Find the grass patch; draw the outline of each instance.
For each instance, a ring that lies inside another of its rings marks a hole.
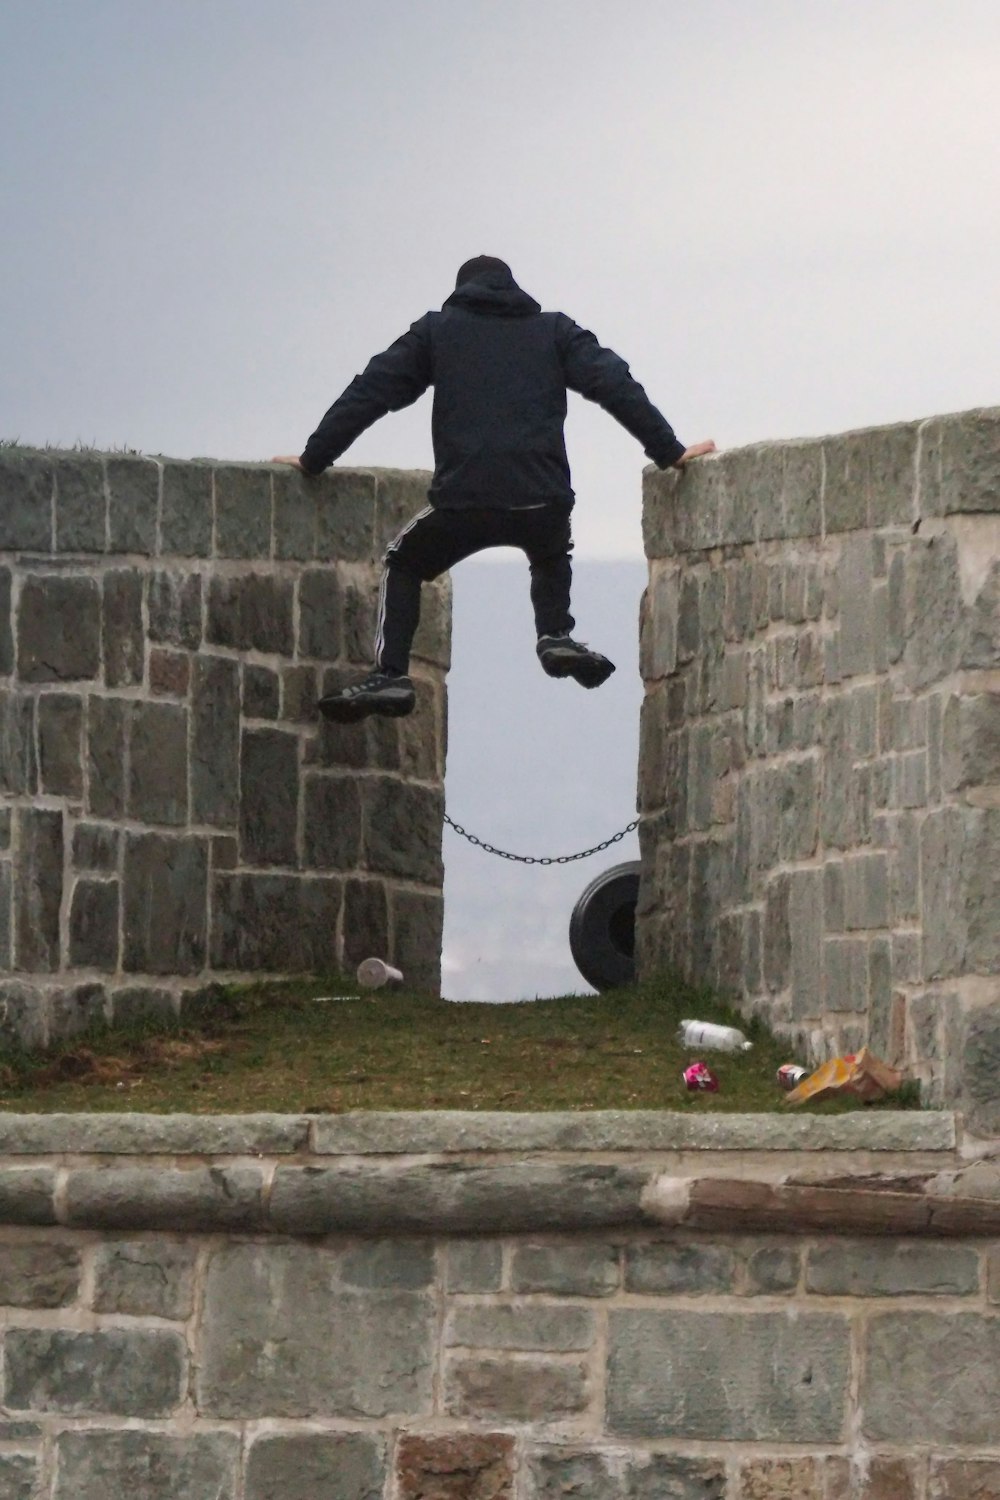
[[[384,990],[357,998],[333,998],[349,992],[346,980],[212,988],[199,1005],[196,1021],[180,1026],[93,1030],[46,1053],[0,1053],[0,1109],[8,1111],[130,1111],[214,1113],[427,1109],[500,1110],[650,1109],[771,1112],[786,1108],[774,1074],[788,1052],[760,1023],[745,1024],[713,998],[663,979],[606,993],[508,1005],[447,1002],[420,993]],[[755,1046],[743,1056],[685,1052],[675,1041],[678,1021],[689,1016],[741,1025]],[[681,1071],[697,1055],[703,1056],[721,1080],[718,1094],[688,1094],[681,1079]],[[916,1088],[906,1088],[889,1102],[896,1107],[917,1105]],[[823,1113],[863,1107],[854,1101],[832,1101],[813,1107]]]

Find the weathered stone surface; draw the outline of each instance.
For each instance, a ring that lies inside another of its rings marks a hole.
[[[106,503],[104,472],[100,458],[82,454],[62,454],[59,460],[56,475],[56,552],[103,553],[106,547]]]
[[[390,898],[394,936],[391,960],[404,974],[410,984],[435,994],[440,992],[440,961],[444,917],[442,896],[436,893],[423,893],[392,887]]]
[[[1000,1135],[1000,1005],[992,1005],[974,1011],[965,1024],[959,1073],[960,1086],[968,1112],[969,1125],[979,1133],[991,1136]]]
[[[962,658],[968,633],[968,623],[962,597],[956,541],[952,536],[939,536],[926,539],[916,536],[908,549],[906,580],[906,645],[903,658],[907,687],[918,691],[949,675]]]
[[[159,487],[159,468],[153,461],[131,457],[109,457],[106,461],[109,501],[110,546],[112,551],[150,556],[155,554]]]
[[[48,1240],[21,1240],[0,1244],[0,1305],[9,1307],[46,1308],[64,1307],[76,1299],[79,1288],[81,1273],[81,1259],[79,1249],[69,1244]]]
[[[291,656],[293,649],[293,580],[271,573],[251,573],[234,576],[213,576],[209,582],[207,638],[210,642],[240,650],[254,650]]]
[[[309,1125],[307,1117],[266,1114],[220,1115],[113,1113],[16,1114],[0,1112],[0,1156],[74,1153],[109,1155],[282,1155],[296,1152],[305,1147]],[[52,1195],[51,1173],[28,1169],[7,1176],[24,1179],[24,1191]]]
[[[624,1287],[629,1292],[685,1295],[726,1292],[732,1290],[736,1264],[733,1251],[726,1246],[679,1242],[652,1242],[628,1245],[625,1250],[624,1273]]]
[[[262,1216],[261,1206],[262,1176],[257,1168],[236,1166],[192,1167],[187,1169],[127,1167],[71,1168],[66,1181],[65,1222],[76,1227],[121,1229],[210,1230],[218,1229],[243,1230],[259,1227]]]
[[[130,706],[130,751],[127,813],[130,818],[141,823],[179,826],[186,824],[188,813],[188,713],[184,706],[154,701],[135,701]]]
[[[755,1459],[741,1468],[741,1500],[825,1500],[821,1477],[815,1458]]]
[[[806,1290],[812,1293],[842,1296],[951,1295],[972,1295],[979,1290],[978,1257],[972,1248],[947,1243],[907,1242],[885,1243],[872,1239],[857,1241],[840,1241],[813,1247],[808,1254],[806,1266]]]
[[[318,697],[316,669],[309,665],[296,665],[284,669],[281,674],[281,718],[287,721],[300,724],[312,724],[316,718],[316,706]]]
[[[93,816],[103,818],[122,818],[125,810],[125,768],[126,716],[130,705],[125,700],[91,695],[88,700],[87,721],[87,808]]]
[[[157,974],[184,974],[198,972],[205,964],[207,937],[207,849],[204,841],[194,837],[127,833],[124,862],[124,943],[123,966],[127,971]]]
[[[993,669],[1000,658],[1000,562],[995,561],[968,614],[967,626],[961,660],[963,667]]]
[[[443,875],[441,852],[443,801],[441,792],[435,788],[404,784],[382,777],[369,779],[364,788],[364,846],[368,869],[422,882],[429,885],[440,885]]]
[[[631,1436],[697,1438],[741,1441],[838,1442],[843,1428],[850,1370],[848,1324],[844,1318],[805,1313],[794,1319],[779,1313],[753,1314],[736,1319],[725,1313],[615,1309],[610,1314],[607,1404],[607,1425],[610,1432]]]
[[[0,861],[0,969],[9,970],[12,966],[12,945],[13,935],[12,904],[13,882],[11,861]]]
[[[220,827],[235,827],[239,805],[239,744],[240,722],[239,665],[234,659],[201,653],[195,660],[192,690],[191,787],[191,815],[194,822]]]
[[[205,557],[210,556],[213,524],[212,503],[212,469],[210,465],[193,462],[177,463],[168,461],[163,464],[161,526],[161,551],[164,556]]]
[[[723,1500],[727,1492],[726,1472],[722,1462],[716,1460],[679,1457],[672,1454],[653,1454],[646,1457],[637,1454],[631,1461],[627,1475],[627,1500]]]
[[[981,408],[933,419],[925,425],[920,471],[920,507],[922,515],[935,516],[974,512],[995,512],[1000,509],[997,490],[1000,485],[1000,414],[996,409]]]
[[[0,566],[0,676],[9,676],[13,670],[14,660],[14,649],[12,623],[12,574],[9,568]]]
[[[385,883],[378,880],[350,879],[344,882],[343,967],[345,971],[352,969],[366,957],[389,952],[389,909]]]
[[[92,1428],[60,1433],[57,1439],[58,1464],[54,1500],[108,1500],[109,1496],[129,1495],[144,1500],[236,1500],[236,1472],[240,1451],[240,1438],[236,1433],[204,1432],[183,1436],[134,1430],[104,1431]]]
[[[250,864],[293,865],[297,863],[296,839],[298,791],[298,740],[296,736],[276,729],[244,730],[241,745],[240,783],[240,847],[243,860]]]
[[[115,880],[97,880],[79,879],[74,886],[71,900],[69,921],[70,963],[73,967],[96,968],[112,972],[117,968],[119,936],[119,882]]]
[[[965,825],[966,841],[961,880],[964,890],[968,940],[967,960],[970,970],[980,974],[1000,974],[1000,924],[996,918],[1000,909],[1000,807],[967,812]]]
[[[586,1366],[581,1363],[559,1363],[527,1358],[514,1362],[498,1359],[453,1357],[445,1365],[444,1404],[449,1414],[481,1420],[521,1422],[559,1419],[584,1410],[589,1396]]]
[[[50,1225],[56,1222],[54,1201],[55,1185],[55,1172],[46,1167],[34,1167],[23,1169],[0,1169],[0,1224]]]
[[[466,1240],[451,1240],[446,1247],[445,1289],[449,1292],[491,1292],[500,1290],[503,1265],[503,1250],[500,1242],[478,1238]],[[516,1291],[529,1289],[521,1286],[515,1286]]]
[[[0,508],[0,550],[47,552],[52,548],[53,532],[54,457],[24,449],[5,449],[0,457],[0,481],[3,487],[4,503]]]
[[[401,1288],[411,1290],[431,1287],[435,1278],[434,1249],[432,1242],[416,1239],[381,1239],[364,1240],[355,1247],[344,1250],[339,1269],[340,1279],[345,1286],[362,1289],[384,1289]]]
[[[214,1417],[294,1416],[367,1416],[427,1412],[431,1409],[433,1298],[425,1291],[355,1291],[339,1285],[339,1257],[334,1250],[293,1244],[259,1246],[234,1244],[212,1253],[206,1281],[202,1361],[197,1376],[199,1410]]]
[[[303,789],[304,801],[305,863],[311,868],[350,871],[356,869],[360,862],[362,835],[362,788],[357,779],[343,775],[328,775],[318,774],[305,776]]]
[[[585,1241],[581,1243],[528,1244],[518,1243],[514,1249],[511,1272],[512,1289],[521,1292],[545,1292],[581,1296],[607,1296],[617,1289],[620,1281],[618,1246],[602,1241]]]
[[[63,819],[61,813],[39,808],[18,807],[15,812],[18,853],[17,879],[15,883],[15,949],[18,968],[31,972],[51,972],[58,969],[60,957],[59,915],[63,888]]]
[[[135,569],[111,571],[105,574],[103,582],[102,643],[105,682],[108,687],[125,687],[141,683],[144,675],[144,630],[142,614],[143,594],[143,574]]]
[[[107,996],[103,983],[87,982],[70,988],[57,990],[49,994],[49,1040],[75,1037],[85,1031],[101,1026],[107,1020]]]
[[[376,475],[370,471],[338,468],[329,470],[315,485],[316,503],[316,556],[323,559],[335,556],[345,561],[373,561],[381,554],[394,531],[387,531],[383,539],[375,536],[376,516]],[[392,519],[386,516],[387,527],[392,525]],[[414,505],[414,512],[422,507]]]
[[[936,1458],[931,1460],[928,1493],[928,1500],[1000,1500],[1000,1460],[993,1458]]]
[[[950,791],[964,790],[968,787],[1000,782],[1000,692],[961,697],[953,696],[948,700],[943,723],[942,768],[945,787]]]
[[[273,513],[274,556],[278,559],[310,560],[316,556],[317,519],[324,483],[303,475],[289,466],[274,466],[271,470]]]
[[[237,558],[268,558],[271,548],[271,479],[269,469],[264,466],[220,466],[216,467],[214,475],[216,549],[220,557]]]
[[[342,614],[340,585],[335,568],[305,570],[299,580],[299,626],[298,655],[333,661],[340,656],[342,647]]]
[[[131,985],[115,990],[111,998],[111,1019],[114,1026],[154,1025],[160,1027],[177,1019],[177,1008],[172,994],[168,989],[141,985]]]
[[[380,1434],[331,1432],[262,1436],[254,1440],[247,1459],[245,1500],[315,1500],[328,1496],[333,1500],[381,1500],[386,1474],[385,1440]],[[422,1490],[418,1493],[429,1500],[432,1492]]]
[[[276,874],[221,874],[213,880],[212,968],[240,971],[263,970],[291,973],[329,972],[337,968],[337,929],[343,889],[340,879]]]
[[[861,1395],[864,1434],[873,1441],[912,1442],[918,1432],[921,1443],[994,1444],[1000,1441],[1000,1322],[976,1313],[938,1313],[910,1310],[874,1317],[868,1323]]]
[[[34,727],[35,713],[35,701],[33,697],[12,692],[0,692],[0,788],[14,795],[33,794],[38,790],[38,770]]]
[[[119,842],[119,830],[111,826],[93,823],[78,823],[73,831],[72,858],[75,869],[110,873],[117,870]]]
[[[93,577],[70,574],[28,575],[22,586],[18,611],[18,675],[24,683],[96,679],[100,669],[101,601],[99,585]]]
[[[593,1342],[595,1334],[594,1316],[590,1310],[573,1306],[544,1307],[534,1302],[493,1304],[461,1304],[451,1309],[446,1317],[443,1336],[444,1345],[499,1350],[518,1350],[568,1352],[588,1349]]]
[[[177,568],[168,568],[151,573],[149,585],[149,618],[148,633],[151,641],[188,649],[197,649],[201,642],[202,612],[202,579],[200,574]]]
[[[800,1253],[796,1247],[777,1245],[765,1245],[751,1251],[747,1256],[745,1264],[746,1289],[749,1294],[768,1294],[784,1293],[794,1290],[798,1285],[800,1273]]]
[[[187,1357],[183,1337],[172,1332],[109,1328],[93,1332],[46,1329],[10,1328],[5,1335],[5,1403],[10,1410],[53,1411],[79,1415],[105,1413],[136,1417],[165,1417],[175,1410],[183,1398],[187,1372]]]
[[[514,1500],[514,1437],[507,1434],[467,1434],[424,1437],[404,1433],[399,1440],[396,1459],[396,1485],[400,1500],[480,1500]]]
[[[56,693],[43,693],[38,697],[37,710],[39,763],[42,790],[50,795],[81,799],[83,794],[83,761],[82,752],[83,700],[75,695]]]
[[[278,673],[270,668],[256,664],[244,662],[242,668],[243,713],[248,717],[275,720],[280,716],[280,679]]]
[[[34,1455],[5,1453],[0,1456],[0,1491],[7,1500],[34,1500],[37,1494],[38,1458]]]
[[[132,1242],[115,1240],[98,1246],[95,1258],[93,1309],[98,1312],[160,1317],[175,1320],[187,1319],[192,1311],[196,1249],[195,1245],[158,1238],[154,1240]]]
[[[531,1500],[561,1500],[568,1495],[575,1500],[605,1500],[608,1496],[625,1494],[621,1473],[622,1457],[599,1452],[581,1451],[568,1447],[560,1447],[533,1453],[528,1456],[527,1493]]]

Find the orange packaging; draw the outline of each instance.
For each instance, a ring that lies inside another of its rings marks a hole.
[[[898,1089],[903,1081],[902,1074],[873,1055],[866,1047],[857,1054],[850,1054],[833,1059],[822,1065],[786,1095],[786,1104],[797,1104],[850,1094],[866,1102],[873,1102]]]

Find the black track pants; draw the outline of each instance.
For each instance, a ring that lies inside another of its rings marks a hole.
[[[394,539],[387,549],[379,598],[374,659],[377,667],[406,674],[413,637],[419,621],[421,583],[434,579],[465,558],[488,548],[506,546],[523,550],[530,567],[530,593],[538,636],[573,630],[574,621],[569,611],[572,572],[570,510],[565,504],[551,503],[524,509],[479,508],[439,509],[429,507],[417,515]]]

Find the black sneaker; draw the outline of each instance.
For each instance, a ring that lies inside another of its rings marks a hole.
[[[543,669],[549,676],[557,678],[571,677],[587,689],[600,686],[615,670],[614,664],[604,656],[589,649],[585,644],[576,642],[567,634],[539,637],[536,650]]]
[[[373,714],[390,717],[402,717],[411,713],[415,703],[415,693],[411,678],[375,670],[358,682],[320,699],[317,705],[319,713],[326,719],[342,723],[353,723]]]

